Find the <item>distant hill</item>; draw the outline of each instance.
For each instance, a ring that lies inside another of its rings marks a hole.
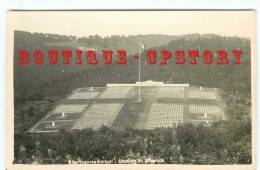
[[[138,53],[138,47],[140,39],[144,45],[148,48],[157,47],[167,44],[171,41],[179,37],[176,36],[164,35],[157,34],[157,35],[152,34],[148,35],[134,35],[126,36],[114,35],[107,37],[101,37],[97,35],[86,37],[81,37],[79,38],[75,36],[69,36],[53,34],[36,33],[32,33],[21,31],[15,31],[15,37],[20,40],[27,44],[31,40],[41,44],[50,47],[68,47],[73,48],[84,47],[88,49],[110,49],[114,50],[121,49],[125,49],[129,54]],[[24,39],[27,43],[23,41]]]
[[[167,44],[172,40],[176,39],[176,36],[162,35],[144,35],[128,36],[124,36],[114,35],[109,37],[105,37],[103,38],[97,35],[95,36],[85,37],[81,38],[77,38],[69,39],[68,41],[58,42],[46,42],[44,43],[48,46],[68,46],[74,48],[80,47],[84,47],[88,49],[110,49],[114,50],[121,49],[125,49],[128,53],[129,54],[133,54],[138,52],[138,47],[140,39],[142,42],[146,47],[147,48],[151,48],[161,46]]]

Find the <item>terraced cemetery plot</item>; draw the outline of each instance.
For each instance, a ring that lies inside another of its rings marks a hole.
[[[99,92],[77,92],[68,97],[68,99],[92,99],[96,97],[101,93]]]
[[[210,120],[202,120],[198,119],[200,120],[194,119],[190,120],[190,122],[194,125],[204,124],[205,126],[205,124],[210,125],[210,123],[214,122],[213,121],[209,119]]]
[[[41,122],[35,127],[34,132],[54,132],[58,131],[62,129],[67,130],[65,129],[70,129],[72,127],[73,123],[73,121],[71,120],[64,120],[62,121],[43,121]]]
[[[82,112],[87,105],[88,104],[61,104],[63,105],[58,105],[53,111],[53,113],[78,113]]]
[[[107,98],[127,98],[127,95],[131,89],[131,87],[108,87],[100,96],[100,98],[106,99]]]
[[[222,112],[220,107],[215,105],[201,104],[190,104],[189,109],[190,113],[199,113],[214,114],[221,114],[221,112]]]
[[[184,98],[184,87],[160,87],[158,92],[157,95],[158,98]]]
[[[28,131],[33,132],[37,129],[37,132],[54,132],[63,129],[69,130],[74,129],[82,129],[87,128],[98,129],[103,125],[120,130],[130,127],[141,129],[148,129],[174,127],[177,123],[190,122],[195,124],[204,123],[208,123],[209,124],[224,117],[224,111],[221,97],[218,94],[218,90],[211,88],[202,88],[182,86],[176,86],[169,85],[165,86],[144,86],[140,88],[141,92],[141,100],[138,100],[139,88],[138,86],[119,86],[97,87],[87,87],[74,90],[72,94],[64,100],[61,100],[58,105],[43,118],[39,121]],[[54,122],[55,126],[50,125]]]
[[[214,91],[212,90],[190,90],[188,94],[190,98],[194,98],[205,99],[216,99],[216,95]]]
[[[116,103],[101,103],[99,104],[95,104],[86,111],[81,119],[78,120],[74,125],[72,129],[80,129],[89,128],[98,129],[103,125],[107,126],[111,126],[111,125],[116,117],[120,111],[123,105],[124,104]]]
[[[190,120],[217,120],[218,119],[218,115],[214,114],[200,113],[195,113],[197,114],[192,113],[188,114],[189,121]]]
[[[83,113],[76,113],[70,114],[72,113],[66,114],[62,114],[59,113],[55,114],[51,114],[44,120],[48,121],[63,120],[76,120],[80,118],[82,114]]]
[[[184,121],[183,120],[183,114],[184,106],[183,104],[169,103],[154,103],[151,107],[145,126],[145,129],[152,129],[162,127],[166,128],[169,127],[173,127],[176,123]]]
[[[83,87],[76,89],[72,92],[76,93],[75,92],[79,93],[90,92],[100,92],[104,90],[104,87]]]

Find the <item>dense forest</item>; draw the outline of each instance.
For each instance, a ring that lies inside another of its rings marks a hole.
[[[37,162],[44,163],[51,161],[55,163],[67,163],[68,159],[97,160],[112,160],[116,164],[120,158],[128,158],[130,153],[133,157],[146,157],[163,158],[165,163],[212,164],[234,164],[251,163],[251,89],[250,40],[236,37],[225,37],[211,34],[207,35],[194,34],[181,36],[153,35],[121,36],[99,37],[98,35],[80,38],[79,37],[18,31],[14,33],[14,90],[15,114],[15,163],[33,162],[37,157]],[[242,49],[243,53],[241,65],[179,65],[170,64],[166,65],[148,65],[142,57],[142,80],[150,80],[177,83],[188,83],[193,86],[200,86],[220,88],[227,107],[226,113],[228,118],[228,122],[221,121],[214,123],[210,128],[202,125],[196,126],[189,124],[180,125],[175,129],[157,129],[152,131],[129,129],[122,131],[115,131],[106,127],[97,132],[89,129],[72,133],[64,131],[58,134],[46,134],[36,135],[24,133],[27,129],[53,107],[56,102],[73,89],[88,86],[104,86],[108,83],[133,83],[138,80],[138,62],[129,60],[129,64],[121,66],[116,64],[91,66],[86,64],[81,66],[71,65],[33,65],[18,65],[17,60],[18,49],[26,49],[30,51],[37,49],[44,51],[48,49],[75,49],[80,46],[100,49],[104,48],[115,49],[123,48],[129,51],[128,56],[136,55],[138,51],[138,43],[141,39],[146,48],[140,56],[145,56],[146,50],[151,49],[166,49],[172,51],[179,49],[204,49],[215,50],[224,49],[230,52],[234,49]],[[26,149],[21,149],[22,145]]]
[[[15,163],[31,163],[36,162],[41,164],[52,163],[58,163],[60,164],[67,163],[71,160],[92,160],[96,161],[101,160],[112,160],[112,163],[118,163],[119,159],[127,160],[144,158],[163,159],[163,163],[188,164],[246,164],[251,163],[251,147],[250,143],[251,135],[251,122],[244,120],[245,121],[217,122],[210,127],[206,127],[202,125],[194,126],[191,124],[186,124],[180,125],[175,129],[136,130],[129,128],[123,131],[115,131],[103,126],[99,131],[94,131],[90,129],[85,129],[80,131],[70,132],[63,131],[56,134],[25,134],[15,135]]]

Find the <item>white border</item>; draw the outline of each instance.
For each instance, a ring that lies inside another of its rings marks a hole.
[[[44,0],[40,1],[30,0],[5,0],[1,2],[0,9],[0,38],[1,36],[0,43],[0,88],[0,138],[1,136],[0,145],[0,169],[5,169],[6,156],[6,122],[7,118],[6,113],[6,101],[7,97],[6,90],[6,75],[7,37],[7,11],[12,9],[23,10],[50,10],[75,9],[73,10],[82,9],[149,9],[256,9],[257,17],[257,28],[259,28],[259,20],[260,0],[160,0],[162,1],[154,0],[133,0],[129,1],[115,0],[75,0]],[[260,140],[260,131],[257,131],[257,144]],[[259,167],[260,160],[257,153],[257,170]],[[256,145],[257,151],[258,154],[260,150],[259,145]],[[256,84],[259,85],[259,76],[257,76]],[[255,74],[259,75],[260,70],[257,66],[257,73]],[[260,94],[260,92],[256,89],[257,94],[256,99]],[[260,60],[257,59],[257,65],[260,66]],[[260,122],[260,117],[256,116],[258,123]],[[258,106],[260,103],[257,99],[257,112],[258,110]],[[257,42],[259,41],[259,35],[257,32]],[[257,49],[259,49],[260,45],[257,43]],[[257,125],[257,129],[260,128],[260,124]]]

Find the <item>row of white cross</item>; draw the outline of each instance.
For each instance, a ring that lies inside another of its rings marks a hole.
[[[169,103],[156,103],[154,104],[153,104],[150,110],[145,126],[146,129],[152,129],[158,127],[172,127],[179,122],[182,122],[183,120],[183,112],[184,106],[183,104]]]
[[[157,92],[157,97],[162,98],[166,98],[164,97],[171,98],[184,98],[184,87],[160,87],[158,93]]]
[[[84,113],[83,117],[78,120],[73,127],[73,129],[79,129],[90,128],[97,129],[101,127],[103,125],[110,126],[113,122],[116,116],[117,116],[121,109],[123,105],[124,104],[116,103],[103,103],[101,104],[96,104],[94,105]]]
[[[215,114],[220,114],[221,112],[221,111],[220,107],[215,105],[201,104],[190,104],[189,107],[189,111],[192,113],[200,113]]]
[[[216,99],[216,96],[214,91],[199,90],[195,90],[193,91],[189,91],[189,97],[192,98],[199,98],[212,99]]]

